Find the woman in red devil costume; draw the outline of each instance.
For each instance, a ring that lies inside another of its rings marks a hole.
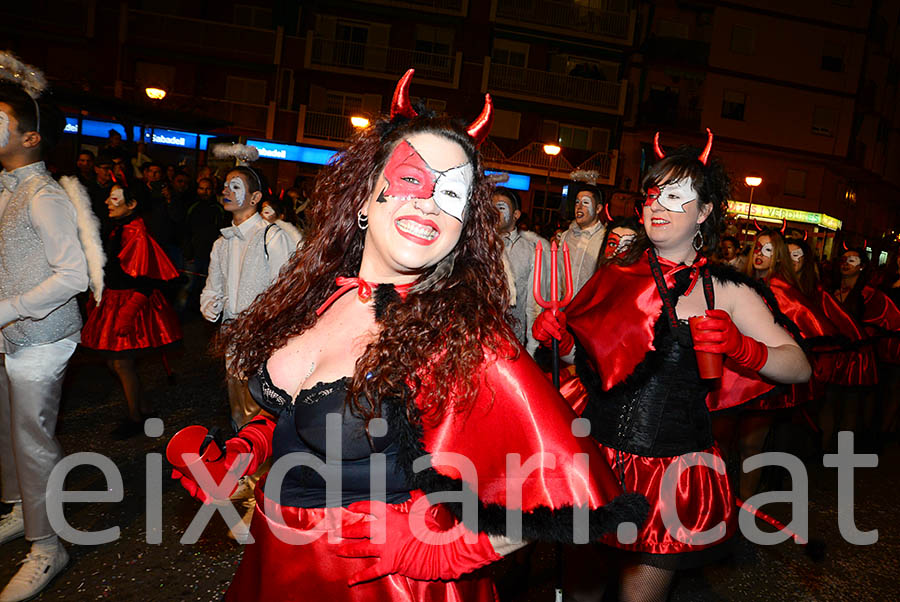
[[[128,419],[113,432],[115,438],[125,438],[142,432],[144,417],[153,412],[149,401],[140,394],[140,383],[135,367],[135,358],[142,354],[160,350],[181,340],[182,334],[176,314],[159,289],[161,283],[178,277],[179,273],[159,246],[149,234],[143,221],[136,213],[137,203],[132,194],[122,186],[114,185],[106,202],[112,228],[103,245],[107,260],[104,278],[105,289],[99,305],[89,300],[87,321],[83,328],[81,345],[104,355],[123,386],[128,407]]]
[[[835,366],[831,379],[826,381],[824,397],[818,411],[818,423],[821,430],[822,449],[830,449],[836,430],[856,430],[856,414],[863,400],[871,388],[878,383],[877,360],[873,342],[861,326],[831,294],[822,287],[812,251],[804,239],[786,239],[787,246],[800,289],[813,306],[827,317],[845,339],[846,343],[835,346],[834,350],[825,352],[834,354]]]
[[[747,458],[762,452],[772,425],[778,416],[777,410],[793,408],[824,397],[825,384],[839,380],[836,350],[850,342],[841,335],[838,329],[812,301],[803,294],[788,247],[779,231],[767,228],[757,235],[745,272],[747,276],[763,283],[772,291],[780,311],[789,318],[791,331],[807,353],[814,372],[808,383],[801,383],[743,405],[738,411],[718,414],[713,422],[716,438],[728,455],[732,450],[732,444],[736,439],[740,465]],[[746,500],[755,493],[759,485],[761,469],[748,472],[740,471],[740,496]]]
[[[563,313],[543,312],[533,327],[537,340],[561,339],[560,352],[574,348],[574,362],[589,397],[582,415],[591,421],[592,433],[626,491],[643,493],[651,504],[651,514],[633,541],[609,541],[610,545],[629,551],[620,578],[620,597],[629,600],[664,600],[675,570],[704,563],[724,552],[724,543],[736,530],[736,509],[723,462],[712,436],[708,403],[721,408],[722,397],[706,400],[711,385],[699,377],[695,350],[723,354],[728,358],[720,386],[737,392],[735,404],[772,389],[772,385],[752,384],[758,373],[778,382],[803,382],[811,371],[802,350],[776,321],[752,282],[730,269],[708,265],[705,248],[714,249],[725,213],[729,180],[723,166],[709,157],[712,133],[704,150],[682,148],[665,156],[656,144],[661,160],[652,166],[641,182],[647,196],[642,208],[643,231],[625,256],[600,268]],[[686,318],[703,315],[693,339]]]
[[[880,438],[895,430],[900,406],[900,310],[886,294],[868,284],[870,267],[868,254],[862,248],[849,248],[842,254],[839,265],[840,285],[834,293],[836,297],[853,317],[863,324],[868,335],[876,341],[876,352],[878,357],[879,393],[877,400],[871,400],[864,409],[863,428],[876,432]]]
[[[469,128],[413,109],[408,98],[411,69],[396,88],[390,117],[360,132],[320,176],[311,205],[313,231],[274,285],[224,330],[222,341],[264,412],[226,443],[222,458],[212,455],[207,467],[237,478],[271,457],[274,466],[256,488],[257,508],[241,564],[225,598],[229,600],[495,600],[493,584],[476,570],[523,545],[507,527],[508,511],[523,511],[523,540],[572,540],[574,524],[584,526],[584,540],[598,539],[624,521],[643,522],[647,502],[639,495],[624,496],[609,466],[583,430],[571,430],[575,415],[518,343],[504,318],[508,302],[490,183],[484,176],[477,147],[489,130],[492,109],[489,96],[481,116]],[[190,474],[176,473],[185,487],[197,497],[227,496],[235,481],[226,481],[208,494]],[[454,492],[433,500],[461,502],[430,506],[424,494]],[[529,458],[528,471],[515,469]],[[178,436],[168,446],[171,458]]]

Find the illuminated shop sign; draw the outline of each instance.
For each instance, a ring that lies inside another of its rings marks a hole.
[[[765,221],[779,222],[783,219],[790,221],[817,225],[832,230],[839,230],[843,224],[840,220],[824,214],[793,209],[754,204],[750,207],[748,203],[742,202],[728,201],[728,212],[736,215],[746,217],[749,209],[751,218],[756,218]]]
[[[123,139],[127,139],[125,127],[117,123],[104,121],[84,119],[81,123],[81,135],[100,138],[108,138],[110,129],[118,132]],[[77,117],[65,117],[66,125],[65,123],[64,133],[73,134],[79,133],[79,122]],[[133,139],[139,139],[140,135],[140,126],[134,126],[133,131]]]
[[[325,164],[338,152],[332,149],[325,149],[295,145],[259,140],[252,140],[248,139],[247,144],[257,147],[260,157],[297,162],[321,165]]]
[[[501,186],[511,189],[525,191],[530,190],[530,177],[525,175],[486,170],[484,174],[488,175],[503,174],[508,175],[508,180],[499,184]]]

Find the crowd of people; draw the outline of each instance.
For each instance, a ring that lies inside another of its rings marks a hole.
[[[276,195],[242,152],[222,175],[155,163],[142,143],[130,152],[115,130],[98,153],[79,152],[74,176],[55,182],[41,160],[63,129],[60,114],[19,83],[0,83],[0,343],[0,463],[3,501],[13,508],[0,519],[0,544],[24,535],[32,547],[22,567],[0,594],[0,602],[16,602],[37,595],[69,560],[46,516],[45,482],[62,453],[54,434],[65,367],[78,344],[106,359],[123,388],[128,412],[113,437],[134,437],[154,410],[137,377],[135,359],[149,353],[164,354],[182,338],[181,321],[188,308],[220,326],[212,347],[224,364],[233,434],[212,454],[172,438],[173,477],[204,504],[244,498],[248,510],[230,533],[246,547],[227,600],[496,600],[497,589],[482,568],[510,554],[527,566],[527,543],[565,543],[567,559],[609,569],[621,601],[666,600],[676,571],[715,562],[727,555],[737,526],[738,501],[760,490],[760,473],[735,470],[735,461],[779,445],[772,431],[802,411],[819,450],[831,449],[837,429],[863,432],[876,445],[896,436],[900,388],[900,276],[897,258],[878,271],[864,249],[845,248],[833,277],[820,266],[805,239],[773,229],[756,232],[747,254],[727,231],[728,170],[715,156],[711,131],[704,148],[657,149],[658,159],[644,174],[633,215],[611,217],[600,189],[586,182],[571,186],[575,218],[551,234],[567,251],[554,255],[548,238],[522,227],[522,199],[485,176],[479,149],[492,123],[492,99],[467,127],[410,102],[411,69],[397,85],[389,113],[358,133],[319,175],[312,195],[297,187]],[[599,572],[588,569],[565,586],[574,600],[601,599]],[[544,310],[554,291],[572,302]],[[552,384],[547,363],[561,367],[560,388]],[[83,322],[76,296],[90,288]],[[710,355],[722,360],[717,371],[697,361]],[[670,527],[671,493],[680,529]],[[288,465],[302,455],[320,463]],[[674,468],[679,476],[673,487],[664,477]]]

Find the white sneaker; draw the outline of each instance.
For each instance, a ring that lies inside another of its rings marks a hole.
[[[12,510],[8,513],[0,518],[0,545],[23,536],[24,534],[24,522],[21,504],[14,504]]]
[[[21,567],[0,594],[0,602],[20,602],[30,599],[40,593],[50,582],[57,575],[62,571],[68,562],[69,558],[65,549],[61,544],[57,544],[56,550],[47,554],[41,552],[31,551],[21,563]]]

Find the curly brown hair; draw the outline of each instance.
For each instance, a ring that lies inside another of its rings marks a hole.
[[[484,175],[479,154],[465,128],[447,119],[423,115],[410,120],[400,117],[380,122],[356,135],[345,150],[320,172],[308,209],[314,226],[302,248],[284,267],[277,281],[233,321],[223,327],[216,344],[217,351],[233,355],[236,374],[252,374],[275,351],[316,323],[316,310],[335,290],[335,277],[358,275],[364,246],[364,232],[357,226],[357,212],[371,195],[394,146],[414,133],[432,133],[459,144],[475,168],[473,191],[465,212],[460,240],[448,256],[421,274],[404,302],[397,297],[381,311],[380,332],[357,361],[346,401],[355,414],[366,419],[380,415],[383,400],[401,398],[409,411],[419,408],[423,417],[437,417],[446,410],[462,410],[469,406],[477,391],[477,379],[471,378],[485,358],[486,350],[504,354],[517,353],[514,335],[507,325],[508,295],[502,264],[502,242],[496,231],[496,216],[491,200],[492,184]],[[414,400],[421,393],[420,405]]]

